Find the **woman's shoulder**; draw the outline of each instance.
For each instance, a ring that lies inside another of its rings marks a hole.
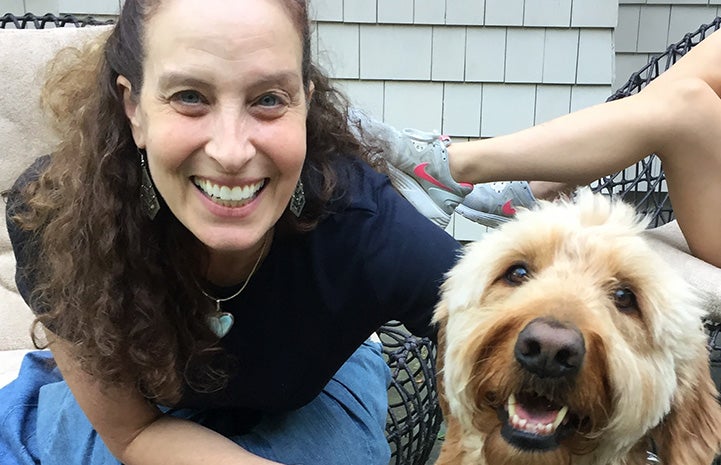
[[[397,200],[399,195],[390,182],[387,176],[369,165],[366,161],[359,159],[344,159],[337,168],[340,180],[340,184],[345,186],[344,190],[338,198],[342,206],[341,211],[366,210],[377,214],[387,200]]]
[[[39,178],[49,165],[51,159],[50,155],[45,155],[35,159],[19,176],[15,181],[12,187],[7,191],[8,203],[7,211],[10,212],[12,207],[17,207],[18,202],[22,202],[19,195],[30,184],[38,180]]]
[[[337,241],[339,231],[349,240],[360,240],[364,237],[373,241],[407,241],[410,236],[420,240],[447,241],[449,248],[453,248],[454,240],[444,231],[415,209],[392,185],[387,175],[381,173],[362,160],[349,160],[341,170],[346,178],[346,190],[343,197],[342,207],[337,209],[319,225],[319,233],[334,235]]]
[[[35,286],[36,276],[36,268],[39,262],[40,246],[39,231],[31,231],[17,224],[17,218],[27,208],[26,199],[23,193],[26,187],[37,180],[47,168],[50,162],[50,156],[46,155],[38,158],[20,175],[7,193],[6,218],[6,226],[16,261],[16,273],[15,280],[18,291],[29,306],[37,313],[43,311],[31,304],[31,294]]]

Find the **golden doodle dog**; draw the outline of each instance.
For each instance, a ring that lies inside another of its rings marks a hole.
[[[446,279],[434,319],[439,323],[438,373],[442,407],[447,424],[446,438],[437,465],[624,465],[656,463],[667,465],[709,465],[721,447],[721,408],[708,366],[707,338],[702,327],[703,312],[691,288],[650,247],[641,234],[646,224],[629,205],[581,190],[576,202],[543,203],[538,210],[519,212],[518,218],[469,246]]]

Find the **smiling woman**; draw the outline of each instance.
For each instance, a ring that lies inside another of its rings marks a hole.
[[[305,142],[307,103],[314,85],[303,83],[302,43],[293,22],[280,2],[255,2],[251,9],[243,2],[233,3],[227,14],[238,16],[232,21],[217,21],[212,29],[194,27],[202,17],[200,1],[170,3],[152,17],[146,29],[142,87],[138,89],[121,73],[117,79],[136,147],[147,152],[149,169],[156,187],[174,216],[207,247],[210,253],[210,276],[223,274],[229,284],[244,279],[266,234],[280,218],[298,181],[305,156]],[[246,190],[250,195],[245,203],[229,204],[233,190],[239,194]]]
[[[43,100],[61,140],[55,152],[36,161],[8,193],[8,226],[18,264],[16,284],[48,335],[63,381],[42,387],[34,431],[45,439],[41,450],[29,436],[16,446],[27,462],[88,464],[239,463],[387,464],[390,453],[384,435],[388,370],[377,345],[365,339],[385,321],[398,319],[418,335],[434,335],[430,321],[440,281],[455,260],[458,244],[394,192],[371,145],[361,142],[348,125],[347,104],[312,62],[307,7],[304,0],[127,0],[111,33],[81,50],[63,50],[53,62]]]

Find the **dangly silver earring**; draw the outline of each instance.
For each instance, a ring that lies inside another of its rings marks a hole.
[[[306,201],[303,185],[302,181],[299,179],[296,186],[291,198],[289,206],[289,210],[297,217],[300,217],[304,208]]]
[[[145,155],[142,150],[138,149],[138,152],[140,156],[141,179],[140,194],[141,208],[144,214],[152,221],[156,216],[160,209],[160,205],[155,188],[149,173],[148,167],[146,162]]]

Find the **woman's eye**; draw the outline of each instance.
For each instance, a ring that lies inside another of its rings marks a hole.
[[[619,311],[626,312],[632,312],[638,310],[638,305],[636,297],[634,293],[630,289],[626,288],[619,288],[621,289],[616,289],[613,293],[614,304]]]
[[[258,104],[262,106],[271,107],[273,107],[281,104],[282,103],[279,97],[273,94],[268,94],[263,96],[258,100]]]
[[[530,278],[530,272],[526,264],[516,264],[507,269],[504,275],[504,279],[508,284],[516,286],[522,284]]]
[[[172,99],[186,105],[199,105],[205,103],[205,99],[203,97],[199,92],[190,90],[186,90],[175,93]]]

